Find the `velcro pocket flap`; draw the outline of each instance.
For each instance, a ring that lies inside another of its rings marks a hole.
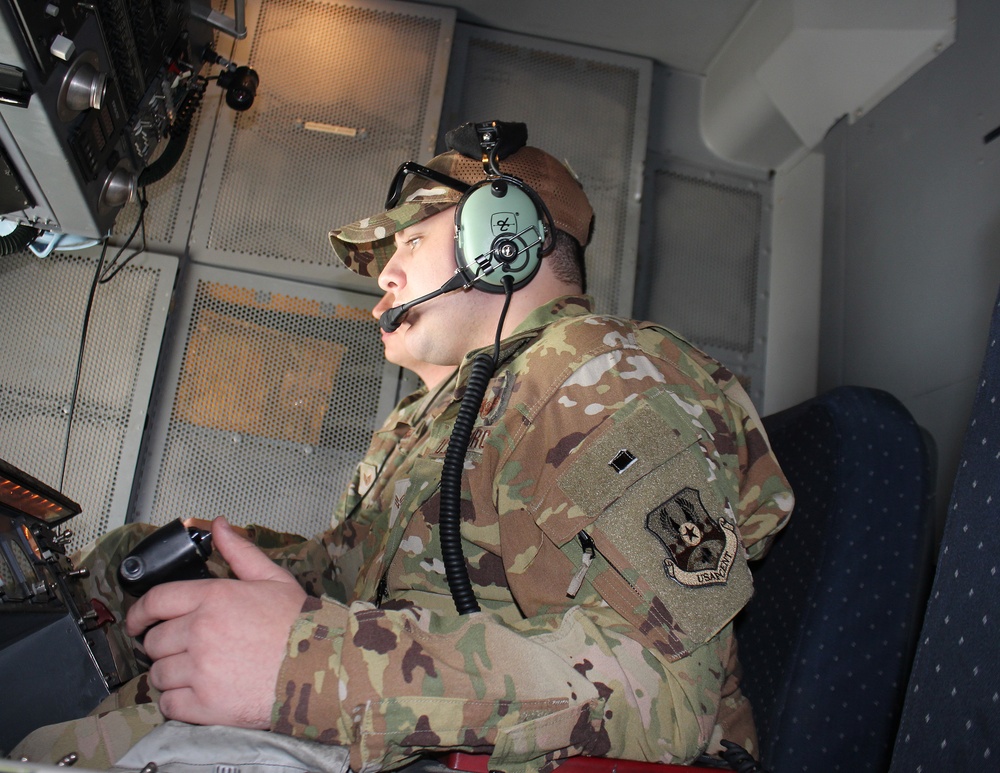
[[[738,494],[727,490],[727,476],[721,476],[711,457],[711,441],[702,442],[689,417],[673,417],[668,421],[658,408],[644,402],[623,420],[617,420],[587,444],[586,454],[561,476],[557,484],[572,501],[596,517],[590,531],[598,550],[633,591],[605,599],[621,614],[643,628],[655,625],[665,626],[688,647],[707,641],[727,624],[752,596],[752,581],[731,503]]]

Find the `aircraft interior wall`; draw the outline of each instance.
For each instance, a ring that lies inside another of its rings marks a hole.
[[[993,0],[910,0],[912,25],[900,24],[900,8],[861,0],[701,0],[723,19],[714,26],[714,49],[682,50],[675,66],[656,59],[653,34],[631,41],[626,24],[603,37],[599,29],[614,13],[603,0],[574,0],[571,24],[552,1],[246,0],[246,39],[215,38],[221,55],[259,70],[261,85],[251,110],[235,112],[214,85],[205,95],[176,166],[120,209],[106,245],[72,234],[0,256],[0,455],[83,506],[60,546],[75,550],[118,524],[226,515],[231,522],[311,535],[323,530],[381,418],[419,383],[414,375],[385,361],[373,309],[379,287],[340,266],[329,247],[328,229],[380,208],[391,174],[403,160],[425,161],[442,150],[444,133],[461,121],[492,118],[527,122],[529,141],[567,159],[590,195],[598,216],[587,269],[598,311],[649,319],[675,329],[733,370],[765,417],[847,384],[885,390],[902,402],[925,432],[936,462],[936,523],[940,537],[1000,282],[1000,46],[1000,5]],[[930,543],[921,485],[906,492],[917,500],[905,539]],[[0,104],[0,150],[18,146],[17,109]],[[914,627],[923,609],[923,580],[910,583]],[[884,589],[876,571],[868,601],[879,607]],[[929,549],[909,568],[933,572]],[[213,0],[212,8],[231,11],[232,0]],[[629,11],[649,3],[622,0]]]
[[[990,319],[1000,281],[1000,141],[990,139],[1000,120],[996,96],[1000,88],[1000,57],[994,32],[1000,22],[1000,7],[989,0],[959,0],[956,42],[852,126],[844,121],[835,126],[822,145],[825,167],[822,316],[818,382],[821,390],[845,383],[878,387],[898,396],[934,439],[938,458],[937,511],[943,520],[985,349]]]

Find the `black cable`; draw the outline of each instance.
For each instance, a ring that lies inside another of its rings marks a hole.
[[[137,183],[140,190],[140,210],[134,226],[128,238],[105,269],[105,275],[100,280],[102,284],[108,282],[124,267],[136,257],[145,252],[147,248],[144,215],[148,205],[146,186],[160,180],[172,170],[183,154],[195,115],[201,104],[207,81],[203,78],[193,83],[192,88],[178,109],[177,116],[170,132],[171,136],[167,146],[156,161],[151,164],[139,175]],[[117,261],[133,240],[141,225],[142,232],[142,246],[121,263]]]
[[[474,359],[470,375],[451,434],[442,467],[439,524],[442,559],[448,584],[458,613],[462,615],[481,611],[473,591],[461,542],[461,487],[465,459],[474,425],[491,378],[498,363],[503,326],[512,296],[513,279],[504,275],[503,280],[506,297],[495,334],[493,355],[483,351]]]
[[[82,372],[82,365],[93,304],[100,279],[107,248],[107,241],[105,240],[98,262],[90,290],[83,320],[73,385],[73,389],[69,406],[64,444],[64,449],[58,489],[62,493],[64,484],[69,452],[71,433],[76,407]]]
[[[465,458],[474,424],[487,388],[495,367],[495,360],[489,353],[481,352],[475,359],[448,444],[441,474],[441,488],[439,526],[442,559],[448,584],[458,613],[462,615],[481,611],[472,589],[460,537],[461,517],[460,513],[461,485]]]
[[[105,237],[93,282],[90,291],[83,321],[72,394],[65,437],[63,456],[58,489],[62,491],[67,467],[72,425],[75,413],[82,372],[82,366],[93,303],[98,285],[107,283],[116,276],[118,272],[136,257],[146,251],[146,242],[144,220],[144,214],[148,204],[145,188],[141,188],[140,198],[140,211],[129,237],[105,268],[104,264],[109,243]],[[116,263],[132,241],[141,225],[142,231],[142,246],[121,263]]]
[[[511,276],[507,275],[502,277],[505,293],[505,302],[501,312],[495,334],[493,358],[494,362],[494,367],[499,364],[500,354],[500,343],[502,335],[502,331],[512,297],[513,280]]]
[[[172,170],[183,155],[186,148],[189,133],[185,132],[177,136],[171,136],[166,146],[158,158],[143,170],[138,177],[138,184],[142,186],[149,185],[162,179]]]
[[[195,114],[200,107],[205,90],[207,79],[198,79],[179,107],[175,121],[170,130],[170,138],[166,146],[158,158],[141,172],[138,178],[138,185],[144,187],[160,180],[170,172],[182,156],[186,147]]]
[[[119,271],[127,265],[136,257],[145,252],[147,248],[144,217],[148,204],[145,187],[140,189],[140,208],[135,224],[126,241],[119,249],[112,260],[108,264],[101,276],[99,282],[103,284],[108,282],[116,276]],[[118,263],[119,259],[135,237],[141,225],[142,233],[142,246],[136,250],[122,262]],[[105,251],[107,246],[107,241],[105,241]]]

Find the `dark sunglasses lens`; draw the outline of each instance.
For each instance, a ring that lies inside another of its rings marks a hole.
[[[393,208],[398,204],[408,172],[407,166],[404,163],[397,171],[392,181],[385,203],[385,209],[388,210]]]

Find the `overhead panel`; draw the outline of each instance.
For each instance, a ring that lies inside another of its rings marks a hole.
[[[588,286],[601,313],[631,314],[638,239],[652,69],[650,60],[458,23],[441,125],[441,134],[463,122],[495,119],[527,123],[528,142],[567,162],[581,181],[595,211],[594,234],[587,252]]]
[[[821,142],[832,125],[846,115],[851,122],[865,114],[920,68],[944,51],[956,38],[957,0],[911,0],[905,3],[874,3],[867,0],[785,0],[755,3],[707,69],[699,108],[700,124],[705,144],[723,159],[760,170],[784,170],[792,167]]]

